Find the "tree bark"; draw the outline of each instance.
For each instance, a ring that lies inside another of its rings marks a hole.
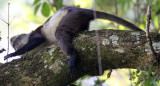
[[[30,86],[35,85],[40,86],[44,85],[45,86],[64,86],[69,84],[73,82],[77,79],[85,75],[98,75],[98,68],[96,45],[95,40],[96,37],[94,31],[87,31],[82,33],[81,33],[74,38],[73,43],[78,53],[80,60],[77,67],[78,67],[76,71],[76,76],[73,78],[70,77],[70,73],[69,72],[67,63],[66,63],[61,60],[67,56],[62,55],[64,54],[60,51],[60,49],[55,42],[55,46],[50,49],[43,49],[31,56],[22,55],[21,59],[14,60],[11,62],[4,64],[0,67],[0,85],[6,86]],[[100,32],[99,30],[100,38],[100,45],[101,49],[102,65],[103,71],[106,70],[111,69],[132,68],[134,69],[140,66],[144,66],[151,58],[151,52],[149,48],[149,46],[146,40],[145,33],[143,32],[128,31],[112,30],[101,30]],[[153,33],[152,35],[151,33],[153,44],[154,49],[155,47],[156,52],[160,52],[160,35]]]

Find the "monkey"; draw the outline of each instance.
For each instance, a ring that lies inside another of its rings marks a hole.
[[[112,21],[122,25],[132,30],[137,31],[144,31],[135,25],[117,16],[103,12],[91,10],[92,9],[87,9],[75,7],[66,7],[59,10],[49,18],[48,18],[47,22],[46,20],[43,25],[41,25],[36,29],[28,34],[21,34],[12,38],[11,39],[11,43],[13,47],[14,47],[16,51],[5,56],[4,59],[5,60],[11,57],[24,54],[24,53],[29,52],[37,48],[41,48],[46,47],[53,44],[53,42],[57,42],[62,52],[69,58],[65,59],[65,61],[67,61],[69,68],[70,73],[72,74],[77,63],[78,59],[77,53],[73,45],[72,46],[72,41],[73,37],[80,32],[87,30],[88,30],[90,22],[91,21],[95,19],[94,15],[94,11],[96,14],[96,19],[104,19]],[[19,42],[16,40],[19,40],[21,44],[16,44]]]

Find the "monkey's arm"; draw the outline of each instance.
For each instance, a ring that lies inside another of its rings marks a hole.
[[[37,35],[35,36],[29,40],[29,42],[21,48],[16,51],[13,53],[9,54],[4,57],[4,61],[5,60],[11,57],[23,54],[35,48],[41,44],[45,42],[45,40],[46,40],[44,36],[40,35]]]

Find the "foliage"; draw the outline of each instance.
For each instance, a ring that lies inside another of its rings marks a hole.
[[[74,85],[79,86],[100,86],[102,85],[106,86],[108,84],[106,84],[104,79],[103,81],[100,77],[94,76],[96,77],[92,77],[88,75],[86,75],[82,77],[73,83]]]
[[[48,4],[46,3],[48,2],[41,2],[41,0],[35,0],[33,3],[34,7],[35,5],[34,14],[36,14],[37,13],[40,7],[42,7],[41,12],[43,16],[48,17],[50,13],[50,9]]]
[[[41,12],[41,13],[43,16],[48,17],[50,15],[50,11],[53,11],[54,12],[60,8],[62,8],[63,7],[62,2],[64,0],[53,0],[51,3],[51,0],[50,1],[48,0],[44,1],[38,0],[34,0],[33,5],[35,8],[34,9],[34,13],[35,15],[38,11],[39,9]],[[54,10],[55,7],[56,10]],[[40,9],[40,8],[41,8],[42,9]]]
[[[96,0],[96,9],[99,10],[114,14],[122,17],[129,20],[139,26],[140,28],[145,29],[146,14],[146,10],[149,4],[150,5],[152,6],[152,22],[151,20],[152,28],[151,26],[152,31],[157,32],[159,32],[160,30],[160,19],[159,21],[160,15],[160,1],[158,0]],[[141,72],[135,72],[134,70],[131,76],[131,79],[137,82],[134,83],[137,85],[151,86],[155,86],[160,84],[160,75],[158,71],[159,68],[155,67],[154,62],[151,63],[146,65],[147,66],[142,67],[137,71],[142,70]],[[40,9],[41,6],[41,12],[43,16],[48,17],[50,14],[51,9],[54,12],[60,8],[64,7],[62,3],[64,1],[62,0],[53,0],[53,2],[48,2],[46,1],[42,2],[39,0],[34,0],[33,4],[35,8],[34,11],[35,15]],[[84,80],[82,77],[81,80]],[[81,83],[77,84],[80,85]],[[117,5],[117,9],[116,7]],[[117,26],[116,24],[115,26]],[[87,78],[89,78],[88,76]]]
[[[142,67],[143,66],[138,67],[140,68],[136,70],[138,71],[132,71],[131,78],[137,86],[142,86],[140,85],[145,86],[159,86],[160,84],[160,77],[159,68],[154,64],[156,61],[153,62],[153,60],[155,60],[154,58],[152,61],[151,59],[151,63],[150,61],[148,65],[147,63],[146,65]],[[140,70],[141,68],[141,72]]]
[[[42,11],[41,9],[42,14],[46,17],[48,17],[50,13],[49,5],[45,2],[44,2],[42,6]]]
[[[152,24],[153,28],[150,28],[154,31],[158,32],[160,29],[159,15],[160,11],[160,5],[159,0],[124,0],[111,0],[113,1],[107,0],[96,0],[96,9],[99,10],[114,14],[122,17],[135,23],[140,26],[143,30],[145,27],[146,13],[146,9],[148,5],[152,5]],[[38,0],[34,0],[33,4],[34,8],[34,14],[35,14],[39,11],[41,11],[41,14],[46,17],[50,16],[51,11],[54,12],[59,9],[63,7],[63,0],[48,0],[44,1]],[[90,0],[78,0],[80,1],[75,0],[75,6],[82,7],[84,7],[84,3],[85,3],[85,7],[89,6],[91,9],[91,5],[92,1]],[[117,13],[116,10],[116,5],[117,7]],[[77,2],[80,2],[78,5]],[[116,26],[118,25],[113,25]],[[121,30],[121,27],[120,28]]]
[[[96,8],[100,10],[102,10],[106,12],[110,12],[114,14],[115,14],[115,1],[117,1],[118,8],[122,10],[119,10],[120,13],[125,12],[127,10],[129,10],[130,6],[132,3],[131,4],[130,0],[96,0]]]

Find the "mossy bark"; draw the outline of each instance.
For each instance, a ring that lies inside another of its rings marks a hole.
[[[64,86],[69,84],[84,75],[98,75],[98,68],[97,55],[95,38],[95,34],[96,33],[94,31],[86,32],[81,33],[76,37],[74,38],[73,43],[75,47],[78,52],[80,60],[78,64],[78,69],[76,72],[76,77],[71,79],[67,63],[63,62],[61,60],[67,56],[64,56],[59,47],[55,44],[56,46],[51,49],[43,49],[31,56],[29,56],[23,55],[21,59],[14,60],[11,62],[4,64],[0,67],[0,85],[7,86],[30,86],[34,85],[41,86]],[[146,62],[150,60],[151,58],[149,46],[147,42],[146,43],[145,33],[143,32],[126,31],[110,30],[101,30],[100,32],[99,30],[100,38],[99,36],[100,42],[101,52],[102,62],[102,66],[103,70],[125,68],[137,68],[138,66],[142,66],[146,64]],[[160,50],[160,35],[152,34],[153,45],[156,51],[159,52]]]

